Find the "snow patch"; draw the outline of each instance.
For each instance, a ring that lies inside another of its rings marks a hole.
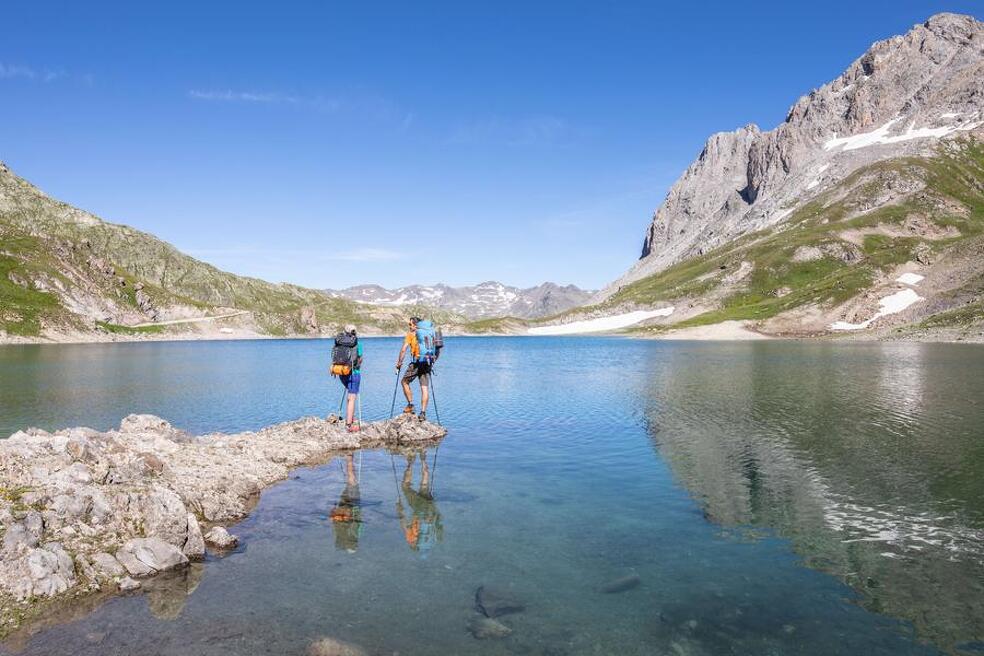
[[[882,317],[900,312],[922,299],[913,289],[906,289],[884,297],[879,302],[880,310],[871,318],[858,324],[854,324],[842,321],[838,321],[830,325],[830,330],[859,330],[867,328],[870,324]]]
[[[846,137],[837,137],[835,132],[834,137],[823,144],[824,150],[830,150],[839,146],[843,146],[843,151],[849,151],[879,144],[892,144],[920,138],[940,138],[957,131],[966,131],[971,130],[984,123],[983,121],[957,126],[948,126],[915,128],[912,122],[904,133],[892,136],[888,134],[893,125],[901,121],[901,116],[889,121],[874,131]]]
[[[630,326],[655,317],[663,317],[671,315],[675,309],[673,306],[656,310],[637,311],[611,316],[556,325],[536,327],[528,329],[528,333],[532,335],[556,335],[586,333],[614,330]]]
[[[812,189],[816,187],[820,184],[822,174],[829,168],[829,164],[825,164],[819,167],[815,173],[815,178],[811,182],[807,184],[806,189]]]
[[[924,279],[924,276],[914,273],[908,272],[899,276],[896,280],[897,282],[909,285],[916,285]]]
[[[948,112],[940,115],[941,118],[955,118],[961,115],[963,113],[959,112]]]

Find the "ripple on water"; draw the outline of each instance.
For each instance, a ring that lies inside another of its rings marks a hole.
[[[223,654],[302,653],[310,641],[324,635],[360,645],[371,653],[619,654],[683,653],[920,654],[973,649],[984,633],[980,530],[984,522],[984,456],[979,447],[984,357],[978,350],[869,344],[668,344],[626,339],[452,339],[434,382],[442,418],[452,431],[438,451],[425,452],[427,484],[421,458],[363,452],[355,503],[338,461],[306,470],[264,494],[254,514],[232,529],[243,539],[243,551],[207,562],[193,577],[156,583],[154,593],[114,599],[2,649],[23,654]],[[135,408],[155,412],[190,430],[242,430],[335,408],[339,387],[323,375],[327,347],[314,341],[232,345],[138,345],[127,349],[99,348],[99,358],[74,348],[48,350],[40,362],[31,351],[0,351],[0,366],[18,366],[18,388],[0,380],[0,407],[16,409],[2,421],[51,427],[86,423],[104,429]],[[501,619],[513,632],[502,640],[477,641],[466,631],[479,585],[506,586],[527,608]],[[366,418],[389,414],[397,340],[367,340],[363,401]],[[637,575],[638,586],[612,595],[599,592],[607,581]],[[347,504],[358,522],[332,522],[332,510]]]

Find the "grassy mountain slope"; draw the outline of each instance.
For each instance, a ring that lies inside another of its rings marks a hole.
[[[813,334],[825,331],[832,319],[861,315],[894,281],[895,272],[906,263],[926,277],[926,284],[917,290],[925,299],[899,318],[918,327],[944,328],[979,325],[984,319],[981,305],[984,289],[984,144],[969,139],[942,143],[935,157],[886,160],[859,170],[834,187],[793,210],[783,224],[742,237],[726,245],[625,286],[603,302],[542,321],[550,323],[662,305],[673,305],[678,308],[670,318],[635,329],[644,332],[738,320],[752,320],[766,332]]]
[[[133,328],[129,326],[161,320],[211,316],[238,311],[245,313],[224,323],[259,334],[282,335],[326,333],[349,321],[371,331],[390,332],[401,330],[406,312],[434,315],[429,308],[401,308],[399,312],[366,306],[329,296],[320,291],[287,284],[274,284],[225,272],[186,255],[153,236],[123,225],[112,224],[51,198],[0,164],[0,329],[9,335],[29,337],[70,332],[104,331],[122,333],[193,331],[194,324]],[[453,324],[461,319],[449,313],[439,313],[439,319]]]

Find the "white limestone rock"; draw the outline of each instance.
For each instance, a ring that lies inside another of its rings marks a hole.
[[[131,576],[138,577],[147,576],[166,571],[185,565],[189,562],[187,557],[182,553],[180,549],[158,538],[135,538],[126,542],[117,553],[116,557]]]
[[[238,538],[230,533],[223,526],[215,526],[204,535],[204,540],[208,545],[219,549],[226,550],[235,548],[238,544]]]

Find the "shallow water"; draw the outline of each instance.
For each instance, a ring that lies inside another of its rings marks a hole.
[[[880,654],[981,653],[984,649],[984,347],[942,345],[771,343],[667,343],[597,338],[461,338],[451,340],[435,381],[441,419],[452,432],[439,448],[413,455],[407,482],[408,455],[368,450],[351,460],[359,489],[349,484],[346,458],[305,470],[265,493],[254,513],[233,529],[244,541],[238,552],[152,584],[148,593],[99,601],[5,643],[3,654],[301,654],[318,635],[349,641],[377,654]],[[242,430],[337,408],[340,388],[324,375],[328,344],[310,341],[12,347],[0,349],[0,435],[28,425],[111,427],[127,412],[152,412],[189,431]],[[501,618],[514,632],[500,641],[476,641],[466,630],[479,585],[509,589],[527,609]],[[395,380],[391,369],[398,341],[366,339],[365,418],[388,415]],[[601,585],[635,573],[642,583],[622,593],[603,594]]]

